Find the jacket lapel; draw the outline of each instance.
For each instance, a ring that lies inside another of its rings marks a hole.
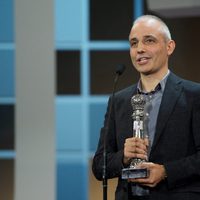
[[[127,120],[127,135],[125,136],[126,138],[133,137],[133,121],[132,117],[133,109],[131,105],[131,100],[132,96],[136,94],[137,92],[137,87],[138,86],[134,85],[131,91],[127,96],[127,102],[126,104],[127,106],[125,110],[125,114],[124,115],[128,117]]]
[[[171,72],[166,83],[166,84],[160,107],[157,120],[157,124],[156,127],[154,140],[152,146],[151,153],[152,153],[156,146],[168,120],[179,97],[181,93],[182,89],[181,83],[181,79],[179,78]]]

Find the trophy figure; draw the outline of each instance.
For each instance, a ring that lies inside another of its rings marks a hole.
[[[142,94],[135,94],[131,99],[131,104],[133,108],[133,112],[132,116],[133,120],[133,137],[137,137],[143,139],[148,139],[148,135],[145,133],[144,128],[145,114],[144,109],[146,102]],[[131,162],[129,167],[127,168],[122,169],[122,179],[137,178],[144,178],[148,177],[148,170],[139,168],[138,165],[143,162],[144,162],[148,161],[143,159],[137,158],[132,158]]]

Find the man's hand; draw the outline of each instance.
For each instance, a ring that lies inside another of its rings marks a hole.
[[[149,171],[149,177],[147,178],[129,179],[129,181],[135,182],[133,183],[137,183],[141,185],[151,187],[155,187],[158,183],[166,178],[166,173],[165,169],[163,165],[156,164],[149,162],[145,162],[141,164],[137,167],[140,168],[147,168]]]
[[[132,158],[138,158],[142,159],[147,160],[148,142],[148,140],[146,139],[142,139],[135,137],[131,137],[133,138],[127,138],[124,145],[124,158],[123,160],[124,164],[128,164]]]

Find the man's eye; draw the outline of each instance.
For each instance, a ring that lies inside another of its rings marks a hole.
[[[146,44],[150,44],[155,43],[155,40],[151,39],[146,39],[145,42]]]
[[[133,42],[131,42],[131,47],[136,47],[137,45],[137,41]]]

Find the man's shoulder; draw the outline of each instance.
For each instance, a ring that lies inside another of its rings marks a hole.
[[[180,78],[181,81],[183,86],[186,88],[193,90],[194,89],[200,90],[200,83],[190,80],[182,78]]]
[[[179,76],[171,72],[170,71],[170,76],[169,74],[170,79],[174,80],[178,82],[182,82],[182,84],[184,84],[188,86],[195,86],[199,87],[200,85],[200,83],[198,82],[193,81]]]
[[[190,80],[180,77],[172,73],[170,73],[170,77],[169,78],[174,81],[173,84],[174,82],[181,85],[186,91],[190,91],[191,92],[193,91],[200,92],[200,83]]]

